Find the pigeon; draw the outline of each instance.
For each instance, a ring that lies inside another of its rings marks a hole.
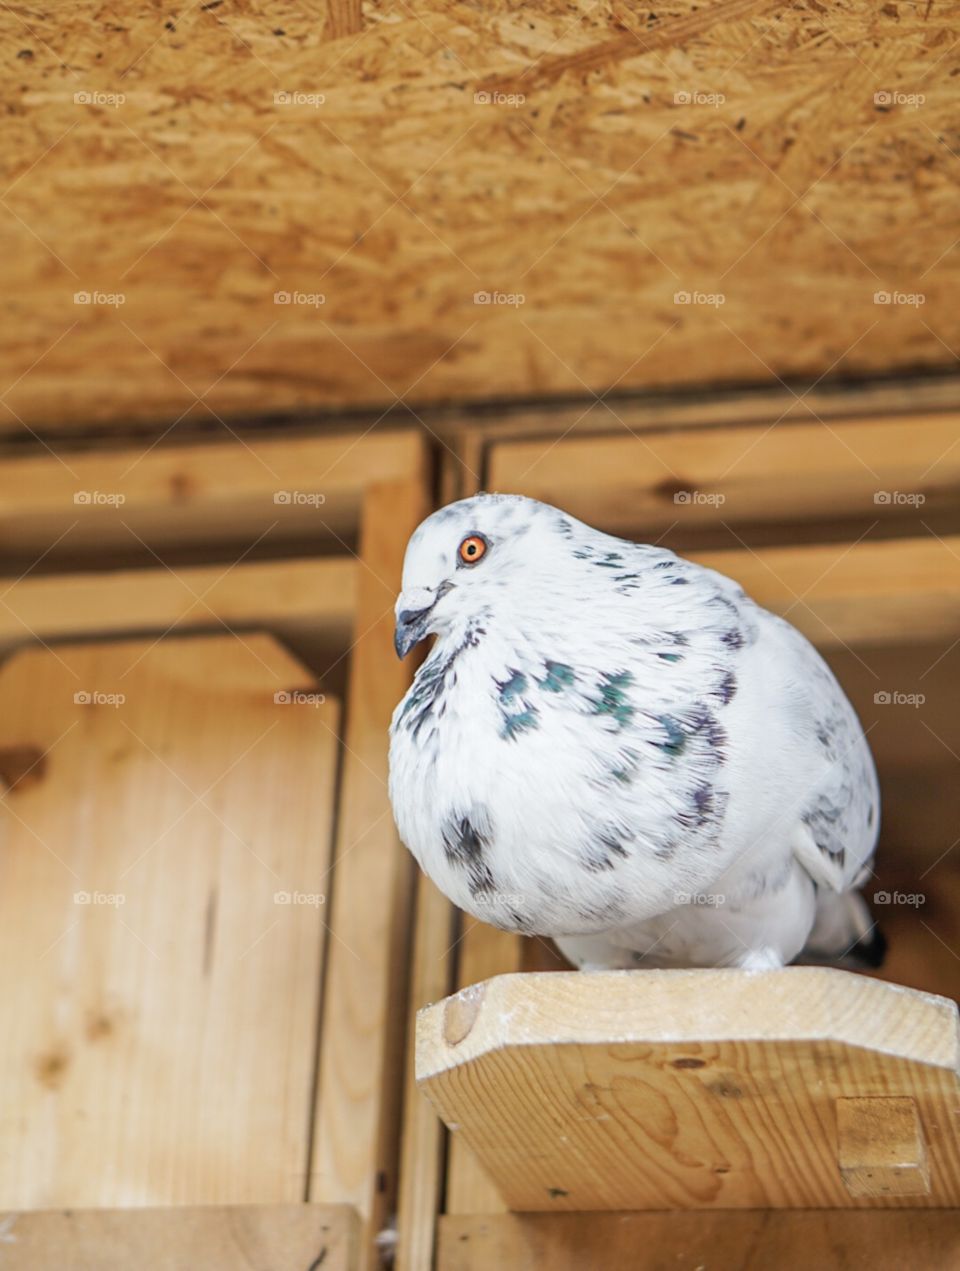
[[[569,962],[582,970],[719,966],[765,971],[802,959],[880,964],[884,943],[858,890],[867,881],[879,831],[879,790],[872,756],[855,712],[820,654],[792,624],[757,605],[733,580],[662,548],[609,536],[544,503],[513,494],[480,494],[442,507],[418,526],[407,546],[396,613],[395,648],[401,658],[430,635],[436,639],[391,720],[389,790],[399,837],[440,890],[466,913],[506,931],[551,938]]]

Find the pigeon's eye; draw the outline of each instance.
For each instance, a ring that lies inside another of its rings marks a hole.
[[[482,536],[474,534],[463,539],[458,550],[459,559],[462,564],[469,565],[474,565],[484,556],[487,550],[487,542]]]

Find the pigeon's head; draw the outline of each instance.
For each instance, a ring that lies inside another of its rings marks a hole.
[[[538,584],[571,554],[569,540],[578,524],[555,508],[523,496],[482,494],[446,506],[427,518],[412,535],[405,554],[401,593],[396,604],[395,649],[401,658],[429,634],[464,636],[486,615],[504,607],[508,595],[531,597],[538,589]]]

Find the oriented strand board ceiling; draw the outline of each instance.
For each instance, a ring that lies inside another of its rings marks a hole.
[[[0,284],[4,296],[0,426],[14,429],[331,407],[552,393],[956,366],[960,345],[958,189],[960,182],[960,8],[943,0],[800,0],[792,5],[746,0],[639,10],[618,0],[457,3],[429,0],[330,0],[329,6],[242,0],[107,6],[82,3],[0,9],[7,118],[0,147],[5,178],[0,213]],[[123,303],[74,304],[77,291],[123,297]],[[477,291],[523,297],[523,304],[474,302]],[[277,291],[325,300],[277,305]],[[724,301],[675,304],[677,292]],[[876,304],[875,292],[896,293],[900,303]]]

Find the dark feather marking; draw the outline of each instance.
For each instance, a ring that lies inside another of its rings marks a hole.
[[[738,685],[736,676],[731,670],[724,674],[719,686],[714,692],[713,696],[718,697],[723,704],[728,704],[735,695]]]
[[[502,739],[512,740],[522,732],[539,727],[538,711],[534,707],[529,707],[518,714],[504,715],[504,727],[501,735]]]
[[[538,681],[539,685],[546,691],[559,692],[573,684],[575,677],[574,670],[567,664],[547,659],[543,662],[547,673],[545,678]]]
[[[629,855],[626,844],[628,836],[617,831],[606,831],[598,835],[586,845],[583,861],[585,868],[592,873],[613,869],[619,860],[627,859]]]
[[[453,814],[442,826],[441,833],[445,857],[450,865],[467,870],[470,893],[475,896],[494,889],[494,878],[487,863],[483,858],[484,850],[489,846],[490,826],[489,814],[481,809],[464,816]]]
[[[625,690],[633,683],[633,677],[630,672],[602,673],[598,687],[600,694],[599,701],[594,700],[595,712],[600,715],[611,715],[621,728],[630,722],[636,710],[630,702]]]

